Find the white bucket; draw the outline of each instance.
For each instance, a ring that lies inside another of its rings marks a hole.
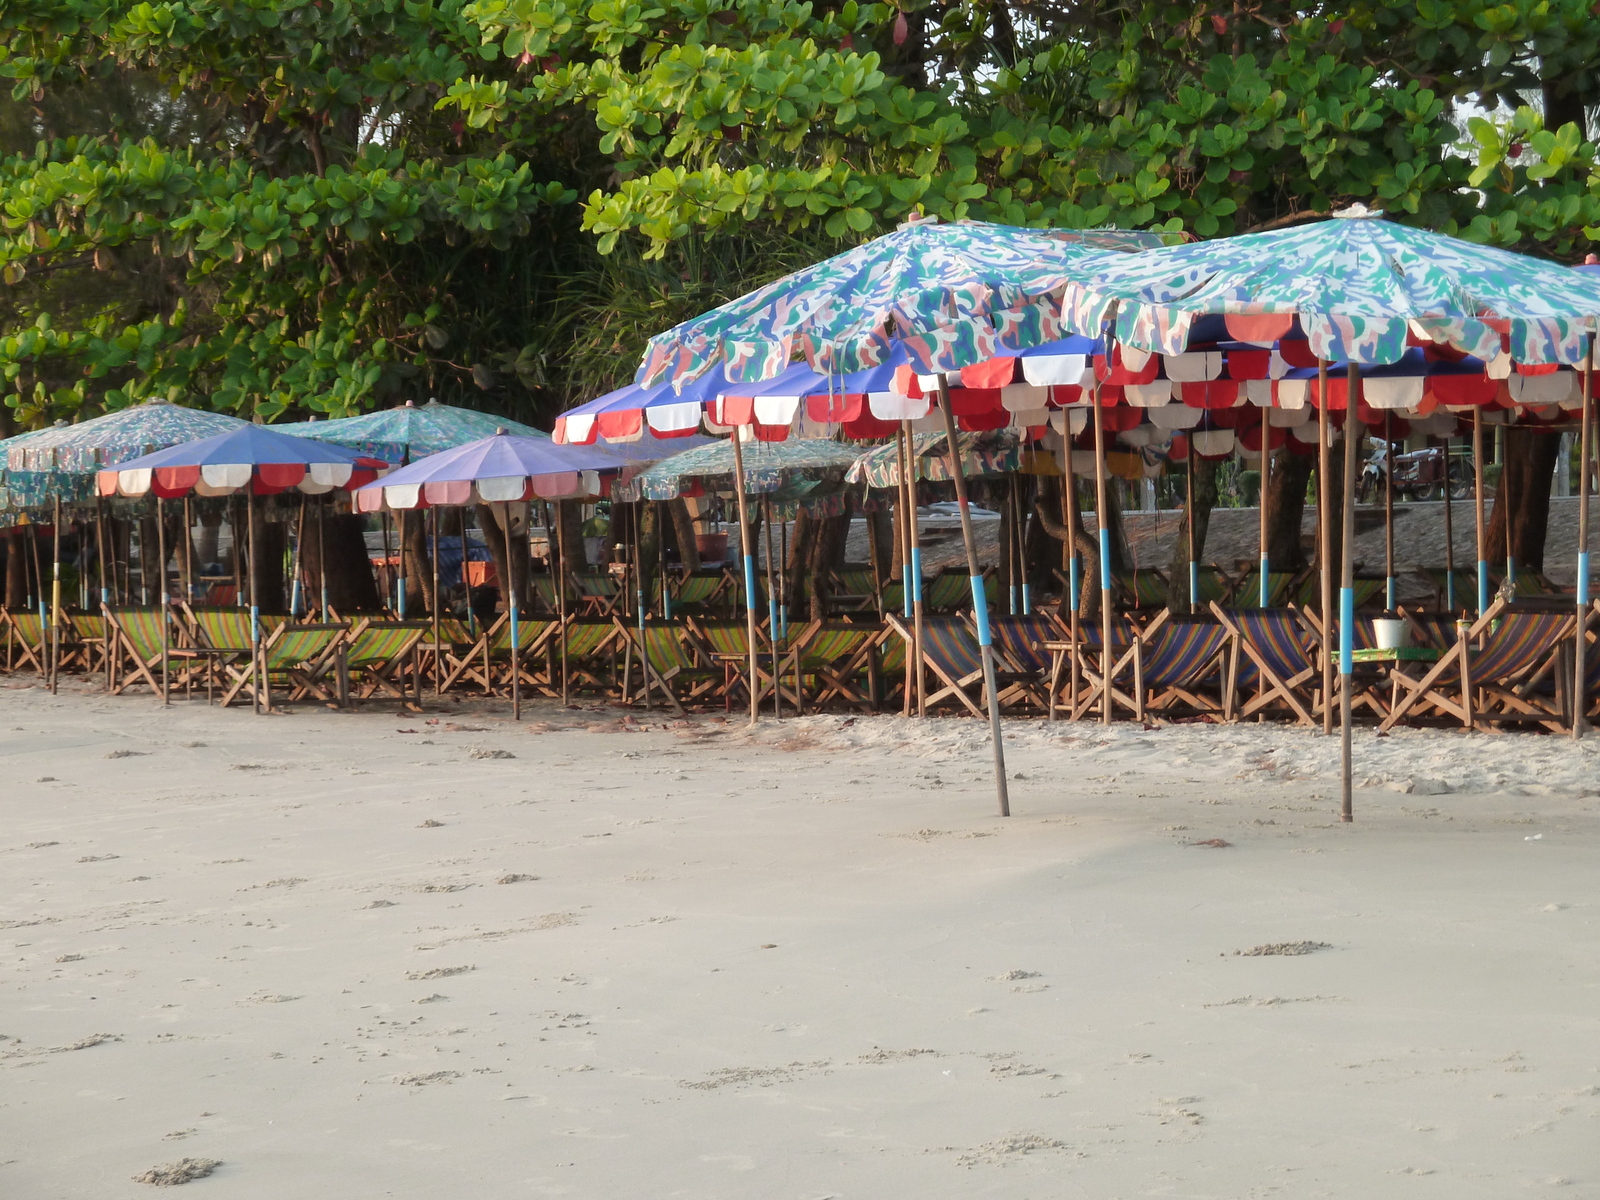
[[[1373,623],[1376,648],[1390,650],[1402,648],[1408,645],[1408,625],[1403,619],[1391,618],[1376,618]]]

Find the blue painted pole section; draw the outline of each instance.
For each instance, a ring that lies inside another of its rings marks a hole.
[[[1448,570],[1446,580],[1446,593],[1447,609],[1452,610],[1456,607],[1455,582],[1455,574],[1454,570]]]
[[[259,619],[259,608],[253,604],[250,609],[251,634],[252,644],[258,646],[260,642]]]
[[[1348,677],[1353,672],[1354,610],[1354,588],[1340,588],[1340,616],[1339,639],[1340,673]]]
[[[1589,603],[1589,581],[1590,559],[1589,552],[1585,551],[1578,554],[1578,570],[1576,582],[1576,603],[1578,608],[1586,608]]]
[[[1270,567],[1268,555],[1264,552],[1260,557],[1258,573],[1259,577],[1259,607],[1263,609],[1269,608],[1270,592]]]
[[[1481,616],[1487,609],[1489,605],[1489,579],[1488,564],[1486,560],[1479,560],[1477,566],[1477,584],[1478,612]]]
[[[1199,602],[1199,579],[1198,564],[1190,560],[1189,567],[1189,589],[1190,605],[1192,610],[1198,608]]]
[[[1069,579],[1072,607],[1075,610],[1079,608],[1081,603],[1081,560],[1075,552],[1069,560]]]
[[[1031,585],[1024,583],[1022,586],[1022,614],[1025,616],[1031,615]]]
[[[662,576],[662,596],[663,620],[671,620],[671,603],[667,572],[663,563]]]
[[[1109,530],[1105,528],[1100,528],[1099,534],[1100,570],[1102,591],[1110,592],[1112,588],[1112,573],[1110,564],[1109,545]]]
[[[1394,576],[1389,575],[1386,581],[1386,611],[1391,612],[1395,611],[1396,589],[1396,580]]]
[[[756,605],[754,555],[746,553],[743,557],[745,594],[747,611],[754,612]]]
[[[974,614],[980,647],[992,645],[987,606],[987,601],[984,580],[981,575],[969,576],[973,596]]]
[[[1010,607],[1009,611],[1012,616],[1018,615],[1019,611],[1019,588],[1014,584],[1009,586],[1009,603]]]
[[[912,559],[911,586],[909,590],[909,604],[913,605],[922,600],[922,585],[923,581],[921,551],[919,546],[912,548]],[[908,606],[908,616],[912,610]]]
[[[300,578],[296,577],[292,584],[291,595],[291,617],[298,615],[301,590]]]
[[[510,645],[514,647],[520,646],[519,637],[519,612],[516,600],[514,596],[510,600],[509,611]]]

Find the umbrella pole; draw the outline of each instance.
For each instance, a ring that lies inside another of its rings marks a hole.
[[[749,658],[750,725],[755,725],[759,718],[757,678],[758,654],[754,559],[754,548],[752,544],[743,464],[741,428],[736,427],[733,432],[732,441],[735,464],[735,491],[737,499],[747,618],[747,642]]]
[[[1197,613],[1199,605],[1198,566],[1196,560],[1196,537],[1194,518],[1194,474],[1196,455],[1191,437],[1189,442],[1185,478],[1186,551],[1188,571],[1188,587],[1190,614]]]
[[[1271,410],[1269,405],[1262,408],[1261,425],[1261,459],[1259,513],[1259,556],[1259,606],[1263,609],[1268,608],[1271,596],[1269,550],[1269,505],[1271,460],[1269,419]]]
[[[61,520],[61,505],[59,494],[54,499],[52,600],[51,617],[51,648],[50,690],[53,695],[58,692],[59,665],[61,646]]]
[[[1506,518],[1504,525],[1505,577],[1512,590],[1510,594],[1515,595],[1516,581],[1516,564],[1513,552],[1513,540],[1512,529],[1513,519],[1512,498],[1509,485],[1509,442],[1508,427],[1500,423],[1495,430],[1496,451],[1501,470],[1497,484],[1496,506],[1505,508]]]
[[[324,517],[327,500],[319,498],[317,510],[319,599],[319,620],[326,622],[329,618]],[[465,553],[463,549],[463,561],[465,561]],[[466,542],[463,535],[463,547]]]
[[[903,421],[908,469],[905,479],[908,496],[908,524],[911,553],[911,567],[914,675],[917,716],[926,716],[925,618],[924,587],[920,544],[919,513],[916,489],[918,472],[916,451],[910,421]]]
[[[188,604],[193,602],[193,555],[192,522],[190,498],[186,494],[183,500],[184,544],[184,603]]]
[[[255,556],[254,497],[253,478],[246,486],[246,520],[250,561],[249,580],[250,618],[252,650],[252,685],[253,709],[258,714],[262,711],[261,694],[262,671],[257,576]],[[235,542],[235,558],[238,563],[238,538]]]
[[[515,574],[515,556],[512,550],[512,522],[507,502],[500,502],[500,517],[506,553],[507,576],[506,585],[506,598],[510,635],[511,689],[514,721],[520,721],[520,675],[518,591]]]
[[[1489,581],[1487,554],[1487,539],[1484,506],[1482,414],[1481,406],[1475,406],[1473,412],[1473,426],[1472,441],[1474,462],[1476,541],[1477,563],[1477,601],[1478,615],[1482,616],[1488,607]]]
[[[1318,518],[1322,676],[1323,730],[1325,737],[1333,734],[1333,710],[1334,666],[1332,653],[1333,609],[1333,565],[1330,557],[1331,545],[1333,499],[1329,485],[1331,468],[1331,425],[1328,408],[1328,362],[1318,359]]]
[[[569,704],[568,638],[567,634],[566,609],[568,566],[564,536],[564,501],[557,499],[554,504],[555,514],[554,520],[556,536],[558,565],[557,593],[562,685],[562,702],[564,707]]]
[[[440,573],[439,544],[439,511],[437,507],[430,508],[432,549],[431,559],[433,596],[431,605],[432,617],[434,653],[434,677],[436,698],[441,695],[441,676],[442,652],[440,646]],[[463,552],[463,573],[465,557]]]
[[[1447,611],[1454,611],[1456,607],[1453,531],[1453,519],[1450,475],[1452,439],[1447,437],[1444,441],[1444,511],[1446,572],[1445,595]]]
[[[902,607],[904,620],[912,624],[914,637],[914,593],[911,546],[911,527],[914,517],[910,500],[912,493],[909,480],[908,422],[902,422],[896,433],[897,475],[897,505],[898,509],[897,534],[901,542],[901,563]],[[910,716],[915,701],[914,673],[915,669],[915,641],[906,647],[902,715]]]
[[[290,606],[290,614],[291,622],[298,614],[299,606],[303,593],[301,581],[302,549],[307,512],[306,508],[307,502],[306,495],[302,491],[300,510],[296,530],[292,561],[292,572]]]
[[[781,719],[781,683],[779,645],[781,635],[779,629],[777,607],[778,603],[774,585],[772,523],[772,510],[769,496],[762,495],[763,517],[763,532],[765,540],[765,576],[768,599],[769,621],[769,644],[771,648],[774,709],[774,716]],[[868,525],[869,543],[873,546],[874,569],[876,578],[877,564],[876,545],[869,520]],[[879,619],[882,619],[881,586],[878,590]]]
[[[977,628],[993,747],[995,778],[999,816],[1010,816],[993,646],[991,640],[984,581],[978,559],[959,442],[947,387],[941,373],[938,377],[938,399],[944,422],[951,475],[955,486],[972,591],[974,615]]]
[[[164,501],[158,494],[156,501],[158,544],[157,586],[161,616],[161,672],[163,705],[170,705],[169,668],[169,637],[170,595],[167,583],[166,571],[167,561],[164,516]]]
[[[105,525],[104,502],[97,489],[96,504],[97,511],[96,524],[96,538],[100,585],[102,619],[111,602],[112,594],[108,583],[106,557],[107,539]],[[103,663],[106,674],[106,685],[109,690],[112,684],[111,670],[112,656],[111,632],[102,622],[102,641]]]
[[[1592,431],[1592,378],[1595,335],[1589,333],[1582,372],[1582,401],[1580,431],[1580,475],[1577,573],[1575,590],[1577,624],[1576,628],[1572,734],[1574,740],[1581,739],[1584,730],[1587,704],[1586,639],[1589,602],[1588,588],[1589,580],[1589,484]]]
[[[1114,661],[1112,641],[1112,577],[1109,552],[1110,542],[1107,514],[1108,494],[1106,475],[1105,442],[1099,379],[1097,375],[1091,385],[1092,417],[1094,425],[1096,505],[1100,562],[1102,657],[1102,723],[1109,726],[1113,720],[1111,697],[1111,668]]]
[[[1071,416],[1069,411],[1065,416],[1063,470],[1063,517],[1068,533],[1069,640],[1072,646],[1070,654],[1068,705],[1069,714],[1075,713],[1080,681],[1080,657],[1082,631],[1079,607],[1081,592],[1081,559],[1076,539],[1080,526],[1077,499],[1077,486],[1073,463],[1074,452]]]
[[[240,522],[237,495],[230,497],[228,509],[234,566],[234,579],[235,583],[234,604],[240,606],[244,599],[242,556],[244,552],[245,539],[241,536],[242,532]]]
[[[1341,735],[1341,822],[1353,821],[1352,792],[1352,685],[1354,626],[1354,600],[1353,573],[1355,529],[1355,496],[1354,483],[1357,466],[1359,371],[1353,360],[1347,367],[1347,397],[1344,457],[1345,465],[1339,635]]]
[[[1385,550],[1386,572],[1386,612],[1394,613],[1396,597],[1396,581],[1394,564],[1393,481],[1396,464],[1396,456],[1392,431],[1392,414],[1386,412],[1384,416],[1386,449],[1385,489]]]
[[[404,620],[406,615],[407,599],[407,585],[406,524],[407,510],[401,509],[396,513],[398,563],[397,568],[397,592],[396,609],[399,620]]]
[[[390,551],[389,516],[387,508],[380,510],[380,526],[382,534],[383,554],[383,578],[392,584],[393,576],[390,570]],[[395,600],[393,586],[385,586],[385,607],[393,611]]]

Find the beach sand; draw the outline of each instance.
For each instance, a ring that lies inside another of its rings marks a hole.
[[[15,680],[0,692],[4,790],[0,1194],[25,1200],[151,1195],[134,1176],[178,1180],[197,1198],[366,1197],[1024,1198],[1600,1195],[1600,741],[1431,731],[1357,736],[1356,823],[1336,822],[1337,740],[1277,727],[1007,724],[1014,817],[996,817],[988,745],[978,721],[826,716],[761,724],[540,707],[519,728],[500,706],[270,716],[64,688],[59,698]]]

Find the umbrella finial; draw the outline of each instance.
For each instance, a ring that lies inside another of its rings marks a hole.
[[[415,408],[414,400],[409,399],[405,401],[404,407],[409,408]]]
[[[1332,213],[1333,217],[1339,219],[1381,219],[1384,215],[1382,210],[1370,209],[1363,203],[1357,202],[1345,208]]]
[[[927,214],[919,211],[911,214],[897,227],[901,230],[923,224],[937,224],[941,222],[941,218],[936,214]]]
[[[501,425],[496,427],[496,436],[504,436],[509,435],[509,430],[507,426]]]

